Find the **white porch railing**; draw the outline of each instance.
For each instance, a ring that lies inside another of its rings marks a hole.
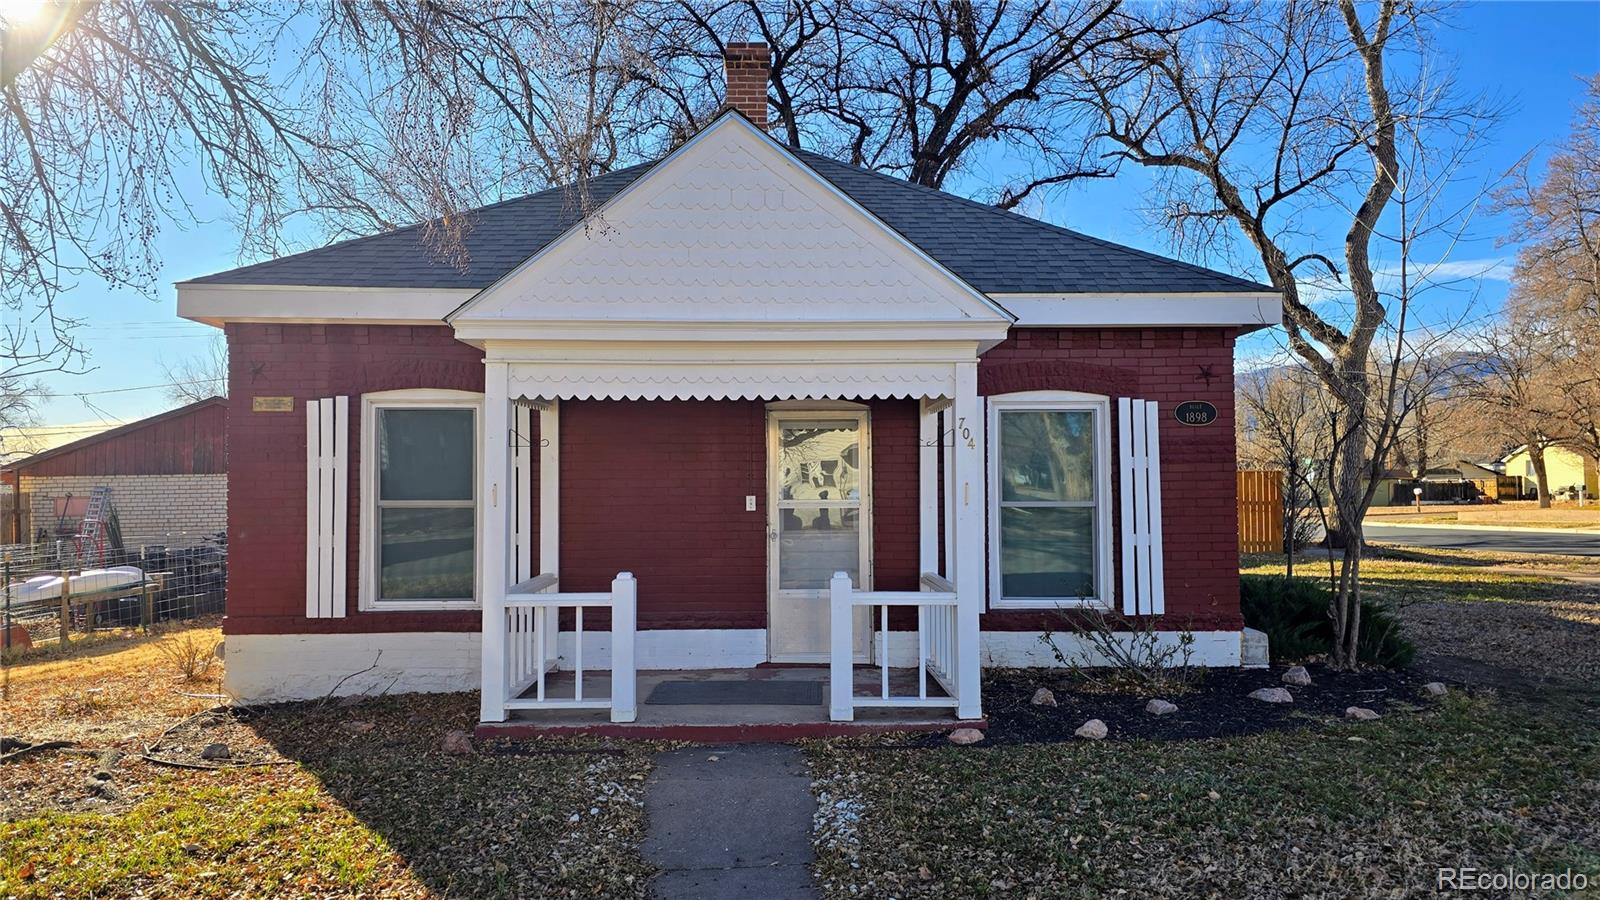
[[[613,581],[609,592],[558,593],[558,576],[548,572],[510,587],[505,604],[505,709],[524,710],[610,708],[612,722],[635,721],[637,682],[635,647],[637,584],[630,572],[620,572]],[[607,697],[585,696],[584,637],[584,613],[596,607],[610,611],[610,691]],[[570,668],[574,677],[572,696],[552,697],[547,689],[547,675],[558,668],[557,639],[561,609],[574,609],[573,655]],[[521,696],[532,689],[532,696]]]
[[[833,720],[852,721],[856,707],[958,707],[958,598],[952,582],[931,572],[922,574],[920,592],[855,592],[847,574],[837,571],[830,582],[830,715]],[[893,694],[890,681],[889,613],[890,607],[915,607],[917,611],[916,693]],[[880,687],[877,695],[856,695],[854,688],[854,612],[857,607],[878,608],[876,659],[880,670]],[[944,691],[944,695],[929,696],[929,677]]]

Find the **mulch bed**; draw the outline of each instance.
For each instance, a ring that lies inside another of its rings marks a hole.
[[[997,670],[986,673],[983,700],[989,726],[981,746],[1047,743],[1080,740],[1073,732],[1089,719],[1100,719],[1108,726],[1108,740],[1186,740],[1229,737],[1304,727],[1342,716],[1348,706],[1361,706],[1386,715],[1423,705],[1421,685],[1434,679],[1418,671],[1371,669],[1351,673],[1335,672],[1322,665],[1307,666],[1313,682],[1310,687],[1294,687],[1282,683],[1283,666],[1266,669],[1210,669],[1183,694],[1161,696],[1177,705],[1178,712],[1158,717],[1143,711],[1148,700],[1161,695],[1087,685],[1065,670]],[[1248,698],[1251,691],[1266,687],[1286,687],[1294,697],[1293,704],[1272,704]],[[1059,706],[1032,706],[1031,697],[1040,686],[1052,690]],[[946,745],[945,735],[934,733],[918,739],[925,746]]]

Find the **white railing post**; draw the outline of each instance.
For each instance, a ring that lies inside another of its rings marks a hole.
[[[636,698],[637,693],[635,647],[637,584],[631,572],[620,572],[612,582],[611,625],[612,634],[611,663],[611,721],[620,723],[633,722],[637,717]]]
[[[830,718],[835,721],[853,721],[853,619],[852,586],[849,576],[841,571],[834,574],[829,584],[830,638]]]

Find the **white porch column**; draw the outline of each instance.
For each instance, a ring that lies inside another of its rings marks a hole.
[[[953,457],[954,409],[948,405],[941,413],[939,429],[940,439],[938,451],[943,475],[943,501],[942,520],[944,524],[944,554],[945,568],[939,573],[954,583],[956,558],[954,531],[955,511],[955,498]]]
[[[935,401],[925,398],[920,403],[919,460],[919,514],[920,548],[919,573],[938,573],[939,545],[938,520],[939,515],[938,480],[938,468],[940,448],[939,408]]]
[[[977,391],[977,362],[955,364],[954,435],[953,471],[955,518],[945,526],[954,530],[955,562],[955,582],[958,598],[956,635],[958,716],[963,719],[981,718],[981,673],[979,615],[984,605],[986,536],[985,527],[986,499],[984,412]]]
[[[478,587],[482,613],[482,666],[480,720],[488,722],[504,721],[506,717],[506,677],[505,660],[507,641],[505,606],[507,587],[507,551],[509,543],[509,513],[513,506],[510,490],[508,364],[488,361],[486,367],[478,496],[479,515],[478,544]]]
[[[559,400],[551,398],[539,407],[539,497],[537,574],[559,574],[559,492],[560,488],[559,469],[560,448],[559,437]]]
[[[559,576],[555,590],[559,591],[560,507],[560,400],[551,397],[539,410],[539,485],[540,497],[538,527],[538,547],[537,574],[553,574]],[[540,614],[547,616],[543,629],[546,659],[555,660],[558,655],[559,616],[557,610],[552,607]]]

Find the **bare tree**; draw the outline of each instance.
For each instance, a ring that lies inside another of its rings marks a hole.
[[[221,333],[210,336],[205,351],[170,363],[164,360],[160,364],[167,383],[166,396],[175,403],[188,404],[211,398],[228,396],[229,373],[227,343]]]
[[[1507,239],[1521,241],[1511,301],[1511,316],[1523,322],[1538,321],[1543,340],[1539,348],[1544,387],[1560,396],[1544,400],[1550,428],[1561,431],[1568,445],[1595,460],[1600,457],[1600,316],[1600,75],[1589,77],[1585,97],[1577,111],[1570,133],[1558,144],[1539,176],[1526,165],[1517,170],[1517,178],[1497,195],[1500,208],[1513,214],[1514,227]],[[1541,503],[1548,503],[1547,485],[1541,484]]]
[[[1524,243],[1518,253],[1518,289],[1513,299],[1548,316],[1571,316],[1591,327],[1600,322],[1600,74],[1588,78],[1586,95],[1576,114],[1570,134],[1558,144],[1539,177],[1526,164],[1518,168],[1516,179],[1496,194],[1500,209],[1513,213],[1515,225],[1506,240]]]
[[[999,147],[1026,165],[1026,173],[999,189],[993,200],[1003,208],[1013,208],[1039,192],[1076,179],[1109,175],[1109,165],[1088,156],[1081,111],[1065,101],[1075,89],[1077,68],[1115,44],[1137,37],[1172,34],[1210,17],[1204,12],[1146,21],[1123,16],[1115,0],[1034,0],[978,3],[967,0],[852,0],[840,4],[813,0],[730,0],[709,6],[685,0],[664,0],[639,7],[654,52],[652,64],[638,74],[642,107],[654,111],[639,127],[683,135],[703,125],[719,108],[722,40],[732,34],[764,40],[774,49],[769,98],[780,140],[939,189],[977,153]]]
[[[1330,391],[1337,407],[1330,423],[1334,460],[1328,485],[1343,554],[1331,610],[1336,639],[1330,661],[1341,669],[1356,666],[1360,627],[1360,563],[1364,539],[1361,523],[1396,429],[1407,409],[1409,379],[1400,369],[1404,360],[1429,356],[1416,342],[1408,313],[1416,292],[1436,281],[1413,257],[1419,236],[1471,213],[1437,208],[1434,203],[1489,114],[1476,104],[1455,104],[1450,84],[1431,82],[1425,39],[1431,10],[1418,3],[1383,0],[1367,10],[1350,0],[1333,3],[1292,0],[1223,10],[1212,25],[1131,39],[1120,54],[1088,60],[1082,76],[1111,158],[1154,171],[1161,212],[1180,249],[1227,254],[1242,246],[1283,296],[1288,348]],[[1347,300],[1333,316],[1313,305],[1304,285],[1317,276],[1337,284],[1330,296]],[[1337,250],[1324,245],[1312,219],[1342,219]],[[1382,341],[1393,347],[1387,367],[1377,366],[1373,351]],[[1388,250],[1397,260],[1386,269],[1374,261],[1374,252]],[[1392,69],[1390,63],[1409,55],[1413,65]]]
[[[8,376],[81,365],[83,349],[71,334],[78,320],[57,306],[58,293],[77,276],[95,276],[114,286],[151,290],[159,263],[152,238],[163,222],[191,217],[179,183],[179,172],[196,171],[210,187],[232,197],[258,223],[276,222],[285,197],[278,177],[316,149],[314,136],[300,129],[294,109],[276,96],[265,74],[273,32],[282,19],[271,9],[197,3],[146,4],[125,0],[96,3],[48,2],[30,19],[15,18],[0,29],[0,298],[28,324],[11,329],[0,350]]]
[[[1544,452],[1564,437],[1558,430],[1559,410],[1565,401],[1552,382],[1546,364],[1546,348],[1549,338],[1541,318],[1512,310],[1481,335],[1481,360],[1467,371],[1467,395],[1480,411],[1479,423],[1501,436],[1506,444],[1525,446],[1534,469],[1540,508],[1550,507],[1550,489]]]
[[[1283,547],[1289,576],[1294,574],[1294,555],[1314,539],[1327,493],[1322,487],[1331,464],[1332,450],[1328,425],[1331,399],[1324,386],[1301,367],[1282,364],[1240,376],[1235,389],[1242,415],[1238,417],[1240,462],[1282,471]]]
[[[462,263],[467,207],[603,172],[622,156],[611,129],[624,82],[613,73],[631,71],[617,25],[629,3],[592,0],[487,5],[467,2],[290,4],[45,0],[37,18],[0,21],[0,300],[20,313],[0,336],[0,378],[82,366],[83,348],[72,335],[78,321],[56,301],[77,276],[97,277],[114,286],[153,291],[160,264],[154,237],[164,226],[193,222],[191,176],[230,202],[242,235],[241,254],[274,255],[290,250],[291,223],[309,221],[321,237],[368,233],[422,220],[441,254]]]
[[[317,28],[302,53],[303,81],[320,91],[319,124],[326,148],[302,191],[307,208],[331,234],[358,234],[421,221],[437,251],[464,263],[462,240],[473,224],[465,209],[557,185],[573,186],[572,202],[588,213],[587,179],[654,152],[653,136],[628,131],[634,74],[649,67],[649,54],[632,43],[638,37],[629,0],[528,0],[491,4],[447,1],[420,4],[340,3],[313,23]],[[622,143],[630,133],[642,143],[632,148]]]

